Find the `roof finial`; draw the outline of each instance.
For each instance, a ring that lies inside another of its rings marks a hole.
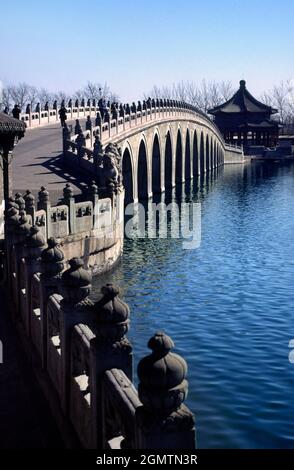
[[[240,80],[239,84],[240,82],[240,88],[245,88],[246,84],[246,82],[243,78],[242,80]]]

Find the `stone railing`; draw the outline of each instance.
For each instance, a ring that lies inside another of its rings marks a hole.
[[[28,128],[33,128],[46,125],[60,121],[59,114],[59,109],[51,109],[43,110],[32,112],[25,113],[21,113],[19,119],[25,122]],[[95,105],[91,105],[87,106],[82,106],[74,107],[76,106],[66,107],[66,112],[67,120],[80,119],[85,118],[89,115],[93,117],[96,116],[99,107]]]
[[[62,245],[67,258],[74,256],[83,257],[87,267],[91,268],[93,272],[100,272],[109,269],[116,261],[122,252],[124,231],[124,192],[122,187],[104,189],[104,197],[99,197],[97,185],[93,182],[83,202],[76,202],[74,197],[73,190],[70,184],[66,184],[60,203],[55,206],[51,206],[49,193],[43,186],[38,195],[38,200],[36,205],[34,195],[28,190],[23,196],[17,193],[15,198],[11,197],[8,202],[8,213],[6,225],[9,229],[10,220],[14,217],[19,218],[20,230],[28,232],[33,225],[47,241],[54,236]],[[13,238],[5,237],[8,250],[13,243]]]
[[[74,153],[78,153],[78,148],[82,146],[86,149],[92,150],[95,142],[95,138],[98,137],[103,145],[111,141],[116,141],[126,133],[144,126],[149,122],[170,119],[177,117],[196,117],[203,123],[211,128],[216,133],[220,140],[224,144],[223,138],[217,126],[210,119],[207,115],[194,106],[183,102],[171,100],[156,100],[138,102],[138,104],[126,105],[119,105],[113,104],[111,108],[101,109],[97,111],[94,124],[89,115],[86,124],[86,130],[83,132],[79,122],[64,131],[64,146]],[[88,158],[92,153],[85,150]]]
[[[147,343],[152,353],[141,360],[138,367],[139,386],[137,391],[132,382],[133,373],[132,346],[126,337],[129,327],[130,308],[119,298],[119,290],[111,284],[104,285],[101,297],[96,301],[90,300],[91,284],[91,275],[80,258],[66,259],[63,251],[54,238],[46,240],[40,228],[30,224],[11,202],[6,214],[7,258],[7,267],[11,313],[22,335],[29,344],[34,365],[42,369],[42,387],[49,403],[55,402],[52,408],[57,422],[66,421],[68,434],[70,428],[84,448],[187,449],[195,448],[195,431],[193,415],[183,403],[187,395],[188,384],[186,380],[187,365],[181,357],[170,352],[174,345],[171,339],[163,333],[156,333]]]

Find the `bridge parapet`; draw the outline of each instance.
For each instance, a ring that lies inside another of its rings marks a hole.
[[[162,333],[157,333],[149,342],[152,353],[139,363],[138,372],[140,382],[138,392],[132,382],[133,374],[132,347],[126,336],[129,328],[130,308],[119,298],[119,289],[109,283],[101,289],[101,296],[96,302],[90,299],[92,277],[89,270],[84,269],[84,261],[76,257],[68,260],[55,239],[49,239],[47,244],[37,227],[30,230],[30,242],[13,244],[14,252],[18,254],[21,263],[11,263],[11,274],[15,280],[13,289],[10,293],[10,306],[21,333],[28,343],[33,361],[43,371],[39,376],[42,388],[58,422],[67,421],[67,433],[72,430],[84,448],[115,448],[148,449],[195,448],[195,431],[193,415],[184,404],[188,386],[186,379],[187,368],[185,360],[169,351],[173,346],[172,340]]]
[[[119,108],[114,108],[111,113],[107,112],[102,119],[100,111],[97,112],[95,123],[91,130],[91,135],[86,131],[82,132],[86,140],[86,148],[92,148],[95,136],[99,135],[101,142],[104,144],[111,140],[115,141],[126,132],[128,132],[132,129],[137,129],[151,122],[164,120],[177,117],[196,117],[214,129],[222,142],[223,139],[218,128],[208,116],[197,108],[189,104],[172,100],[153,100],[154,102],[148,108],[145,102],[139,102],[138,106],[125,104],[119,114]],[[68,136],[68,140],[75,143],[79,135],[77,133]],[[110,115],[115,113],[115,118]]]
[[[122,209],[124,197],[124,192],[122,187],[108,185],[106,188],[100,188],[100,198],[98,192],[98,187],[93,183],[86,194],[79,197],[84,199],[76,202],[71,185],[67,183],[64,189],[62,197],[57,205],[51,206],[49,193],[44,186],[39,192],[37,204],[31,192],[27,191],[25,197],[10,198],[10,205],[7,211],[5,224],[6,230],[5,242],[9,254],[14,243],[23,243],[23,238],[32,227],[35,227],[44,238],[46,244],[51,237],[57,238],[62,244],[68,260],[72,256],[84,257],[86,265],[94,271],[102,271],[110,268],[111,264],[115,262],[120,255],[123,246],[124,222]]]

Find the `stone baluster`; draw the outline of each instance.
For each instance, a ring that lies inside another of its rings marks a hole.
[[[41,317],[40,315],[41,323],[42,349],[41,353],[42,357],[42,366],[45,370],[47,366],[47,316],[48,318],[47,311],[48,300],[50,296],[55,293],[58,293],[60,288],[61,274],[64,268],[64,254],[58,245],[57,240],[53,238],[48,238],[48,246],[41,252],[41,274],[40,278],[41,282],[41,287],[40,291],[41,295],[40,303]]]
[[[76,324],[81,323],[90,324],[93,318],[93,303],[88,297],[91,290],[91,283],[92,277],[89,271],[85,270],[83,266],[84,264],[83,260],[78,258],[72,258],[69,262],[69,269],[63,272],[61,277],[60,290],[63,297],[61,301],[60,320],[60,334],[61,344],[62,366],[62,408],[66,414],[69,410],[69,387],[71,378],[70,373],[71,335],[72,329]]]
[[[22,194],[18,193],[16,193],[15,196],[15,203],[17,204],[20,211],[25,209],[25,201],[23,197],[22,198]]]
[[[123,123],[123,132],[125,129],[125,110],[122,104],[120,104],[119,109],[119,116],[122,117]]]
[[[100,174],[100,166],[102,161],[103,155],[103,147],[100,138],[100,136],[96,135],[93,150],[93,158],[94,168],[94,172],[98,177]]]
[[[76,218],[75,205],[74,194],[73,189],[70,183],[66,183],[66,185],[64,189],[63,190],[63,198],[64,204],[68,205],[69,211],[69,233],[73,235],[76,231]]]
[[[82,130],[81,128],[76,139],[77,148],[78,162],[80,164],[81,164],[80,160],[84,157],[85,152],[84,148],[86,145],[85,137]]]
[[[62,129],[63,143],[63,156],[66,156],[69,146],[69,142],[71,139],[71,132],[67,124],[65,122],[64,125]]]
[[[30,336],[31,332],[31,283],[32,277],[35,273],[40,272],[41,254],[45,247],[45,240],[43,235],[38,226],[35,225],[30,228],[30,232],[26,238],[24,253],[25,263],[25,290],[26,296],[25,317],[24,319],[27,332]]]
[[[97,447],[101,448],[103,444],[103,439],[101,426],[103,409],[102,388],[102,377],[105,371],[115,368],[123,370],[127,377],[132,379],[132,346],[125,336],[129,327],[129,317],[130,313],[128,305],[119,298],[119,289],[112,284],[107,284],[100,289],[103,295],[101,299],[95,303],[93,309],[95,321],[92,327],[96,337],[92,345],[90,352],[90,362],[92,369],[91,375],[94,381],[93,385],[93,389],[96,396],[92,396],[93,416],[93,422],[98,424],[92,432],[97,432],[96,439]]]
[[[92,132],[93,126],[92,121],[90,115],[88,115],[87,118],[86,122],[86,126],[85,127],[87,131],[90,131],[90,147],[92,150],[93,146],[93,130]]]
[[[95,182],[96,181],[92,181],[90,188],[90,198],[93,204],[93,228],[96,229],[94,228],[98,227],[99,211],[99,198],[98,187]]]
[[[26,212],[30,217],[31,215],[32,225],[36,224],[35,223],[35,198],[31,191],[30,190],[26,190],[26,192],[24,196],[25,204],[25,208]]]
[[[47,239],[50,238],[51,234],[51,205],[50,200],[49,193],[44,186],[42,186],[38,194],[38,198],[37,209],[40,210],[44,210],[46,215],[46,231]]]
[[[137,448],[142,449],[195,449],[195,430],[193,414],[183,403],[187,396],[188,388],[188,383],[186,379],[187,365],[184,359],[180,356],[169,351],[175,346],[170,337],[161,332],[156,334],[148,341],[148,347],[153,351],[150,355],[142,359],[138,365],[138,375],[139,379],[138,394],[143,406],[137,409]]]
[[[17,233],[18,224],[20,216],[19,213],[18,206],[15,202],[13,197],[10,197],[7,203],[5,211],[5,274],[8,285],[8,289],[10,294],[12,291],[12,281],[13,277],[12,256],[12,252],[13,246],[17,241],[18,238]]]
[[[17,243],[19,243],[23,244],[26,240],[27,236],[29,236],[32,225],[29,220],[28,216],[27,215],[25,210],[19,212],[19,217],[17,229]]]

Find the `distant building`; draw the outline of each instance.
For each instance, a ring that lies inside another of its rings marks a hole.
[[[207,111],[214,116],[214,121],[222,133],[226,142],[231,144],[244,145],[245,150],[252,146],[276,147],[279,135],[279,123],[271,119],[271,115],[276,114],[278,111],[270,106],[263,104],[252,96],[247,90],[245,80],[240,80],[240,89],[226,102]]]

